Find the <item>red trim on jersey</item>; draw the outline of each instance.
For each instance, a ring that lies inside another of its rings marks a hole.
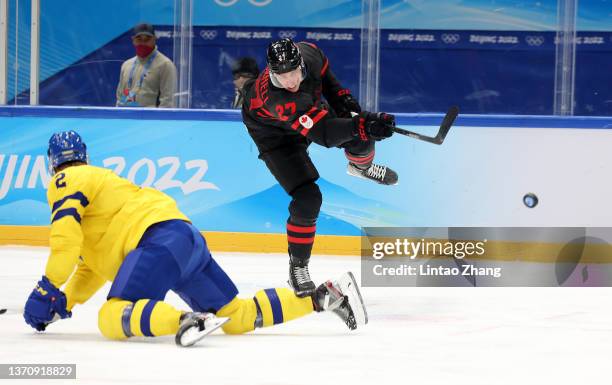
[[[259,117],[271,119],[276,120],[281,120],[272,114],[266,109],[262,107],[260,107],[256,112],[256,113]]]
[[[327,110],[319,110],[319,112],[313,119],[312,117],[313,122],[313,126],[315,124],[323,118],[328,112]]]
[[[256,97],[251,99],[250,108],[250,110],[255,110],[260,108],[263,106],[263,102],[260,98]]]
[[[250,104],[250,110],[255,110],[263,106],[263,102],[261,99],[259,92],[259,87],[261,76],[257,78],[257,79],[254,86],[255,88],[255,98],[252,98]]]
[[[298,233],[311,233],[316,231],[316,225],[307,227],[292,225],[294,224],[287,223],[287,230]]]
[[[276,116],[274,115],[269,111],[266,108],[262,107],[261,106],[261,111],[269,117],[271,118],[275,118],[276,120]]]
[[[318,49],[318,47],[314,44],[309,42],[303,41],[304,42],[300,42],[306,44],[312,47],[313,48]]]
[[[318,107],[314,106],[307,112],[306,111],[306,115],[310,115],[308,116],[312,117],[312,114],[311,116],[312,112],[313,112],[318,109],[316,108]]]
[[[315,237],[305,238],[301,238],[289,236],[287,236],[288,242],[292,243],[303,244],[312,244],[314,241]]]
[[[328,112],[327,110],[318,110],[318,111],[317,115],[312,118],[313,126],[319,122]],[[305,128],[299,133],[302,135],[306,137],[312,127],[310,128]]]
[[[269,71],[267,67],[257,79],[254,86],[255,88],[255,98],[252,98],[251,101],[250,110],[258,110],[264,106],[268,99],[269,78]],[[271,117],[275,117],[273,115],[266,111]]]
[[[301,116],[297,118],[291,126],[292,129],[297,130],[300,125],[300,121],[299,121],[302,115]],[[313,106],[309,111],[304,114],[310,116],[312,119],[311,113],[316,110],[317,110],[317,108]]]

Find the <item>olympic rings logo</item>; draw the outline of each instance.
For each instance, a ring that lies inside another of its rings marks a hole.
[[[217,4],[223,7],[228,7],[232,6],[238,2],[238,0],[214,0],[216,4]],[[272,2],[272,0],[248,0],[249,3],[253,5],[258,7],[262,7],[266,6]]]
[[[544,36],[527,36],[526,35],[525,40],[529,46],[540,46],[544,43],[545,39]]]
[[[458,43],[460,39],[460,35],[458,34],[442,34],[441,37],[442,41],[446,44],[454,44]]]
[[[212,40],[216,38],[217,36],[217,31],[215,30],[202,30],[201,32],[200,30],[200,35],[203,39],[208,40]]]
[[[295,39],[295,38],[297,35],[297,31],[293,30],[289,31],[283,31],[283,30],[278,32],[278,36],[282,39],[288,38],[291,39]]]

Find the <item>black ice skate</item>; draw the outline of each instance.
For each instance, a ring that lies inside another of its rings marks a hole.
[[[380,184],[389,185],[396,185],[398,182],[398,174],[387,166],[378,165],[372,163],[368,168],[362,168],[350,162],[349,163],[347,169],[347,173],[350,175],[366,179],[372,180]]]
[[[289,270],[289,278],[288,283],[292,288],[298,297],[306,297],[312,295],[316,288],[310,277],[308,267],[309,259],[303,260],[290,257]]]
[[[181,315],[180,326],[175,338],[175,341],[177,345],[185,347],[193,345],[230,320],[226,317],[217,317],[211,313],[189,312]]]
[[[336,281],[329,280],[322,284],[317,288],[313,297],[313,303],[317,312],[326,311],[331,311],[340,317],[351,330],[357,329],[358,325],[363,325],[367,324],[368,320],[367,314],[359,288],[351,272],[347,272],[341,278]]]

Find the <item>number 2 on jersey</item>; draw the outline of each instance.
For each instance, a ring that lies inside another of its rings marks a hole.
[[[65,173],[62,173],[58,174],[58,176],[55,181],[56,187],[56,188],[60,189],[58,188],[66,187],[66,183],[67,182],[63,181],[65,177]]]

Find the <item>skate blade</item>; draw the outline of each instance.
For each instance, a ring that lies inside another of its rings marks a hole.
[[[356,282],[354,276],[351,272],[347,272],[337,281],[343,294],[347,296],[355,317],[357,325],[364,325],[368,323],[368,316],[359,287]]]
[[[219,328],[231,319],[227,317],[214,317],[214,319],[208,320],[205,321],[205,329],[201,331],[196,327],[189,325],[184,331],[180,329],[175,340],[176,344],[183,347],[188,347],[194,345],[205,337],[213,332]]]

